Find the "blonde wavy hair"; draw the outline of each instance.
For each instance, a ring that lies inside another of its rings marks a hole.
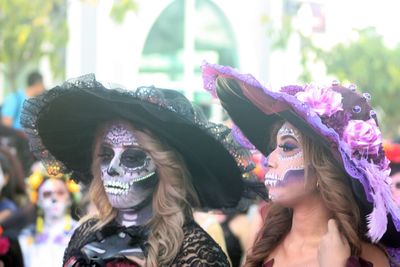
[[[359,256],[361,252],[361,241],[362,232],[360,222],[360,211],[357,205],[348,180],[345,173],[334,158],[330,151],[307,135],[301,133],[303,142],[304,164],[309,167],[305,170],[306,181],[309,176],[310,170],[316,176],[319,186],[319,193],[324,204],[329,211],[333,214],[333,218],[337,220],[340,233],[348,240],[351,250],[351,255],[355,256]],[[247,257],[245,267],[261,266],[270,254],[283,240],[286,235],[290,230],[292,221],[292,210],[277,204],[271,204],[266,217],[265,221],[253,246]],[[274,126],[272,138],[276,138],[276,133],[283,123],[281,122]],[[271,140],[272,147],[275,147],[275,140]]]
[[[183,226],[186,220],[193,217],[192,210],[192,206],[198,206],[199,202],[198,197],[190,180],[190,176],[183,158],[179,153],[155,136],[149,131],[145,129],[132,126],[129,122],[123,121],[112,121],[101,125],[96,135],[93,152],[93,160],[92,169],[93,179],[89,189],[90,197],[98,211],[96,217],[99,221],[92,229],[99,229],[114,219],[117,214],[117,209],[113,208],[109,202],[101,180],[100,161],[99,153],[102,141],[106,131],[110,126],[116,123],[122,123],[131,126],[134,134],[141,148],[149,154],[155,163],[159,180],[153,195],[152,204],[153,212],[153,216],[147,224],[151,229],[148,240],[149,245],[148,252],[146,259],[146,266],[158,266],[170,263],[176,256],[179,251],[184,238]]]

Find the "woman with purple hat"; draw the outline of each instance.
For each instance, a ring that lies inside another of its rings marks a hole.
[[[368,93],[358,94],[355,86],[343,87],[336,81],[326,88],[314,85],[298,86],[286,86],[274,91],[265,87],[251,75],[242,74],[229,67],[204,63],[203,68],[204,87],[217,97],[241,131],[238,140],[247,141],[268,157],[267,170],[265,177],[265,184],[269,192],[271,204],[263,225],[252,248],[248,253],[245,266],[279,267],[284,266],[348,266],[399,266],[400,230],[400,210],[392,199],[389,172],[389,162],[385,156],[382,144],[382,139],[375,113],[369,103],[371,97]]]

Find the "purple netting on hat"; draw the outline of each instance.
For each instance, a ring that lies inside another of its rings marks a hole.
[[[242,146],[247,149],[254,150],[255,148],[253,144],[246,138],[239,128],[235,125],[233,125],[232,130],[232,134],[235,140]]]
[[[367,219],[370,237],[374,241],[379,240],[386,231],[387,219],[387,213],[390,213],[397,231],[400,231],[400,211],[391,197],[386,158],[380,153],[375,160],[372,156],[367,159],[354,157],[354,152],[350,146],[343,140],[343,132],[350,119],[350,114],[346,111],[341,111],[340,106],[336,107],[337,99],[328,106],[323,97],[331,97],[328,95],[320,95],[321,102],[315,104],[317,105],[322,104],[323,109],[321,114],[327,109],[329,116],[326,116],[316,113],[316,109],[311,107],[312,103],[301,102],[295,95],[302,91],[300,86],[285,86],[281,92],[274,92],[260,84],[253,76],[238,73],[236,70],[226,66],[222,66],[205,62],[202,66],[204,83],[205,89],[209,91],[216,97],[216,78],[219,76],[235,79],[242,87],[242,92],[248,99],[252,103],[267,115],[270,115],[262,105],[262,101],[257,98],[260,94],[254,91],[262,91],[268,99],[272,99],[276,103],[280,103],[288,105],[293,112],[319,135],[323,137],[330,146],[332,153],[340,156],[344,169],[348,175],[362,184],[367,200],[374,203],[374,209]],[[246,90],[250,87],[251,90]]]
[[[206,67],[211,65],[204,61],[202,66],[203,78],[204,89],[205,89],[211,93],[214,97],[217,97],[216,90],[216,83],[215,83],[217,76],[231,76],[232,72],[235,72],[236,76],[235,77],[242,81],[243,81],[254,86],[262,87],[262,86],[252,75],[248,74],[242,74],[238,73],[238,71],[228,66],[224,66],[216,65],[214,66],[218,66],[218,70],[211,67]]]

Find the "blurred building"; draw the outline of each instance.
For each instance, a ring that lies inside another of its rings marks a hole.
[[[283,5],[281,1],[262,0],[246,1],[216,0],[139,0],[137,12],[128,13],[122,23],[115,22],[109,15],[114,1],[70,1],[68,15],[70,37],[67,49],[67,77],[74,77],[85,73],[94,72],[99,80],[110,81],[122,84],[129,88],[134,88],[139,85],[153,85],[181,90],[191,99],[203,105],[206,111],[211,99],[202,88],[200,66],[203,60],[236,67],[242,71],[251,73],[264,80],[271,80],[270,45],[266,29],[267,25],[262,21],[262,17],[269,17],[274,20],[280,20]]]
[[[133,0],[138,6],[137,12],[128,12],[121,23],[116,22],[110,15],[113,5],[132,0],[66,0],[69,32],[69,40],[65,50],[66,78],[76,77],[88,73],[95,73],[99,80],[122,84],[128,88],[135,88],[140,85],[153,85],[181,90],[190,99],[201,105],[207,113],[219,121],[222,117],[221,112],[214,112],[211,97],[202,89],[201,72],[200,67],[203,60],[211,62],[235,67],[275,86],[285,83],[296,83],[302,70],[299,51],[301,44],[296,36],[290,37],[285,47],[279,50],[273,47],[275,40],[271,37],[270,30],[277,32],[285,30],[284,19],[292,16],[295,29],[300,29],[310,35],[325,35],[326,27],[323,5],[316,0],[309,1],[299,0],[254,0],[250,1],[238,0]],[[49,88],[62,81],[52,81],[48,60],[44,59],[39,66],[46,79],[46,84]]]
[[[65,53],[66,69],[66,77],[70,78],[91,72],[95,73],[100,80],[116,82],[131,88],[150,84],[183,90],[189,98],[209,109],[210,97],[201,89],[200,65],[203,60],[233,66],[271,84],[275,88],[283,84],[297,83],[303,70],[301,52],[305,45],[297,34],[287,34],[287,22],[290,18],[290,31],[299,32],[311,39],[316,46],[328,50],[339,42],[347,42],[356,39],[354,29],[370,26],[376,26],[379,33],[384,34],[387,44],[398,44],[400,36],[396,34],[396,23],[400,18],[396,12],[400,6],[399,1],[389,0],[373,0],[366,2],[353,1],[319,0],[182,0],[66,0],[69,38]],[[110,15],[113,5],[133,1],[138,5],[137,11],[127,13],[122,23],[115,22]],[[324,64],[314,62],[305,68],[321,83],[330,82],[333,77],[326,77]],[[60,82],[52,79],[48,60],[43,60],[40,65],[48,87]],[[275,47],[277,33],[288,37],[280,48]],[[376,13],[376,8],[384,8],[384,12]],[[5,81],[0,76],[0,90]],[[0,91],[0,104],[4,95]],[[271,34],[271,28],[275,34]]]

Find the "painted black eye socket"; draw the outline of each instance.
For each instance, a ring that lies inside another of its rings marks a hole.
[[[147,159],[148,158],[146,153],[142,150],[134,148],[128,148],[122,153],[120,163],[125,166],[129,168],[137,168],[146,165]]]
[[[400,182],[397,182],[395,185],[396,190],[397,189],[400,189]]]
[[[106,164],[110,162],[114,156],[114,152],[110,147],[104,146],[103,146],[98,156],[101,158],[101,162],[102,164]]]

